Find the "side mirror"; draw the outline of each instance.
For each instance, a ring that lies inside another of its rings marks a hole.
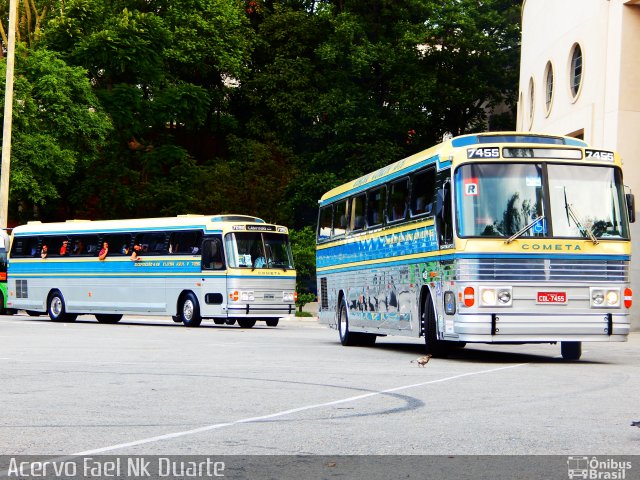
[[[631,193],[627,194],[625,194],[628,213],[629,222],[634,224],[635,220],[635,202],[634,195]]]

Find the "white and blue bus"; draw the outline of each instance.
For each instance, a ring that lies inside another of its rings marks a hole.
[[[614,152],[592,148],[577,138],[507,132],[468,135],[454,138],[329,191],[321,198],[317,234],[317,269],[320,321],[338,329],[342,345],[373,343],[381,334],[424,337],[428,351],[439,353],[468,342],[491,343],[560,343],[564,359],[579,359],[582,341],[625,341],[630,329],[631,290],[629,286],[630,241],[629,222],[634,220],[633,196],[624,192],[620,157]]]
[[[8,272],[8,308],[25,310],[32,315],[48,313],[52,321],[74,321],[79,314],[93,314],[100,323],[116,323],[126,314],[170,315],[174,320],[190,327],[199,326],[203,318],[212,318],[216,324],[237,324],[242,328],[251,328],[258,321],[265,321],[268,326],[277,326],[280,317],[295,313],[295,271],[286,227],[269,224],[258,218],[240,215],[186,215],[177,217],[99,221],[78,220],[56,223],[30,222],[13,230]],[[107,246],[106,256],[100,253]]]

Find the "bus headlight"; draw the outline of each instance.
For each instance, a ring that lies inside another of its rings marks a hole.
[[[512,287],[481,287],[480,292],[481,306],[487,307],[490,306],[507,307],[512,305]]]
[[[590,291],[591,306],[596,308],[601,307],[620,307],[621,301],[620,289],[615,288],[611,289],[595,288],[591,288]]]

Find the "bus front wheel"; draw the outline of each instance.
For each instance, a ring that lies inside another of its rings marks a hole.
[[[48,313],[51,321],[58,322],[73,322],[77,319],[77,314],[70,314],[66,312],[66,307],[65,303],[64,298],[59,291],[55,291],[50,295],[48,303]]]
[[[429,294],[426,294],[424,300],[422,311],[422,325],[425,341],[426,353],[436,356],[446,356],[447,352],[447,343],[444,341],[438,340],[437,335],[436,315],[433,303]]]
[[[561,344],[561,355],[564,360],[572,361],[579,360],[581,356],[581,342],[562,341]]]
[[[237,321],[240,328],[251,328],[255,325],[256,321],[255,319],[238,319]]]
[[[196,327],[200,326],[202,319],[200,312],[199,304],[197,299],[193,293],[189,292],[185,296],[182,302],[180,310],[180,317],[183,324],[187,327]]]

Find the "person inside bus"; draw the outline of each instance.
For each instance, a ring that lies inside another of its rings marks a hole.
[[[45,243],[43,246],[42,244],[41,254],[41,258],[43,259],[47,258],[48,254],[48,247]]]
[[[74,255],[79,255],[84,253],[84,244],[82,240],[78,240],[75,245],[73,252]]]
[[[68,240],[64,240],[60,249],[60,255],[63,256],[67,255],[70,253],[69,248],[69,242]]]
[[[138,243],[136,243],[133,248],[133,251],[130,257],[131,261],[138,261],[140,260],[140,256],[142,253],[142,246]]]
[[[108,242],[104,242],[103,245],[102,249],[99,251],[98,258],[99,260],[104,261],[106,257],[108,254]]]
[[[261,246],[259,246],[257,255],[253,263],[253,268],[265,268],[267,267],[267,263]]]

